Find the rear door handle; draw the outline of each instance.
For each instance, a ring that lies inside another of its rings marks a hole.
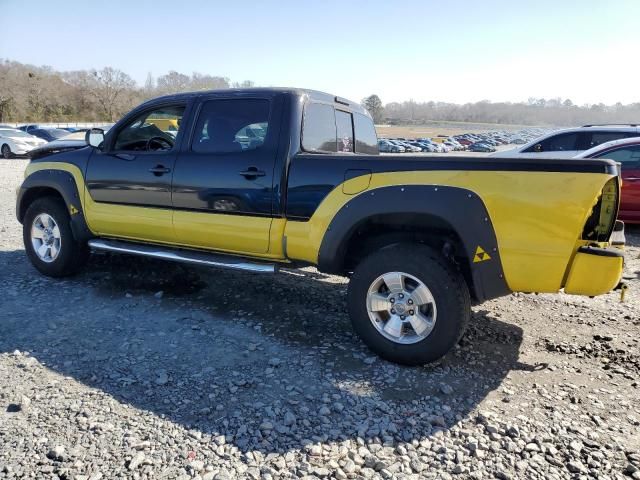
[[[169,168],[165,167],[162,165],[157,165],[154,167],[149,169],[149,173],[150,172],[157,176],[160,176],[170,172],[172,170]]]
[[[248,179],[253,178],[261,177],[266,175],[265,171],[259,170],[255,167],[250,167],[245,170],[238,173]]]

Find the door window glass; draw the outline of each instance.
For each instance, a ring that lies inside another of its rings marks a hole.
[[[185,108],[184,105],[159,108],[155,110],[145,112],[137,117],[128,124],[118,133],[114,143],[114,149],[118,151],[167,151],[173,149],[176,137],[179,132]]]
[[[268,100],[245,98],[241,99],[224,99],[207,101],[201,110],[196,124],[195,135],[191,147],[194,152],[205,153],[226,153],[241,152],[260,148],[267,140],[269,122],[270,104]]]

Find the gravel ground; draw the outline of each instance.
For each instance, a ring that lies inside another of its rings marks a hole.
[[[345,310],[345,280],[305,269],[269,276],[208,270],[123,256],[94,255],[85,273],[63,281],[41,277],[29,264],[23,252],[20,226],[14,218],[15,190],[22,177],[25,160],[0,160],[0,477],[81,479],[142,478],[256,479],[287,478],[442,478],[554,479],[559,478],[640,479],[640,348],[640,229],[629,229],[625,276],[630,287],[623,304],[617,292],[593,299],[569,296],[516,294],[475,307],[470,328],[454,351],[436,365],[417,368],[398,367],[371,355],[352,333]]]

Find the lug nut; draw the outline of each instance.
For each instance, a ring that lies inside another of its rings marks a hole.
[[[410,310],[409,313],[409,315],[414,315],[415,311],[414,313],[414,310]]]
[[[391,304],[395,303],[395,299],[394,298],[390,298],[390,303],[393,303]]]
[[[409,299],[407,303],[410,305],[413,305],[413,300],[411,299]]]
[[[402,319],[400,320],[405,320],[406,317],[403,315],[402,314],[400,318]]]
[[[396,313],[395,309],[391,309],[391,314],[395,314]]]
[[[404,294],[400,293],[399,296],[399,298],[402,298],[400,299],[404,298]]]

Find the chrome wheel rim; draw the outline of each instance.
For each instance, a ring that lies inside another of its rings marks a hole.
[[[367,309],[370,320],[379,333],[394,343],[403,344],[411,344],[416,343],[428,337],[435,327],[437,312],[435,300],[429,288],[421,281],[414,276],[403,272],[389,272],[378,277],[371,283],[367,295]]]
[[[36,216],[32,224],[31,231],[31,240],[33,248],[36,254],[41,261],[48,263],[55,261],[59,254],[61,247],[61,236],[59,227],[53,217],[45,213],[43,213]]]

